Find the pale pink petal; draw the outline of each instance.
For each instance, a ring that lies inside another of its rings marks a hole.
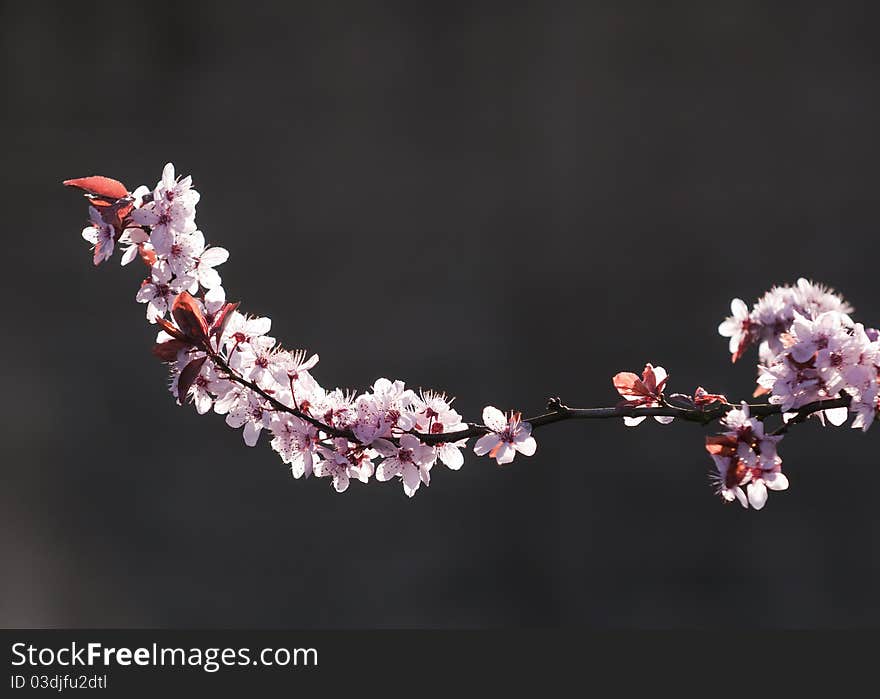
[[[247,446],[251,447],[255,446],[259,438],[261,427],[253,422],[249,421],[244,425],[243,434],[243,439]]]
[[[848,411],[847,407],[841,407],[839,408],[827,409],[824,411],[825,415],[829,422],[835,426],[840,426],[844,424],[848,417]]]
[[[197,413],[201,415],[207,413],[211,408],[213,404],[212,398],[204,391],[197,391],[194,397],[194,403]]]
[[[768,496],[768,492],[766,487],[762,480],[750,482],[747,487],[748,495],[748,501],[754,509],[759,510],[763,508],[766,503]]]
[[[734,317],[744,319],[748,317],[749,313],[747,305],[742,299],[734,298],[731,302],[731,311]]]
[[[762,479],[770,490],[779,491],[786,490],[789,486],[789,482],[786,475],[780,472],[775,472],[777,473],[765,474]]]
[[[162,180],[161,184],[167,189],[173,188],[175,184],[175,172],[174,165],[169,162],[163,167]]]
[[[127,248],[121,257],[120,265],[124,266],[128,264],[136,258],[139,250],[136,245],[132,245]]]
[[[489,433],[478,439],[474,447],[474,453],[479,456],[487,454],[501,442],[499,436],[494,433]]]
[[[655,379],[655,385],[660,386],[668,377],[667,371],[662,366],[653,367]]]
[[[221,276],[213,268],[201,266],[197,268],[198,282],[206,289],[212,289],[221,286],[222,282]]]
[[[521,441],[518,438],[513,445],[515,450],[526,456],[533,456],[537,447],[536,441],[533,437],[529,436]]]
[[[515,456],[515,450],[509,442],[500,442],[495,455],[496,462],[500,465],[503,465],[512,462]]]
[[[439,449],[439,458],[449,469],[456,470],[460,469],[464,462],[464,457],[459,448],[451,444],[444,444]]]
[[[205,265],[209,267],[215,267],[227,261],[229,257],[229,253],[225,248],[219,247],[210,247],[201,254],[200,259],[200,265]]]
[[[403,485],[405,494],[409,497],[412,497],[418,489],[421,483],[421,476],[418,468],[411,463],[409,463],[404,466],[402,474]]]
[[[271,319],[266,317],[259,317],[248,320],[245,324],[245,333],[251,336],[265,335],[271,330]]]
[[[484,425],[495,432],[502,432],[507,426],[507,420],[502,412],[493,406],[488,406],[483,409],[482,416]]]
[[[349,485],[349,476],[345,471],[339,470],[333,478],[333,485],[337,493],[341,493],[346,491]]]
[[[390,458],[383,461],[378,467],[376,471],[376,478],[378,481],[385,482],[400,474],[400,462],[394,458]]]

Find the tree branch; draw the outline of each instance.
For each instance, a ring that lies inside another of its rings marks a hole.
[[[547,402],[549,412],[525,419],[535,429],[549,424],[570,420],[601,419],[613,419],[660,416],[673,417],[683,421],[699,423],[705,425],[721,419],[731,410],[740,407],[736,404],[714,403],[704,408],[686,408],[669,405],[658,407],[636,407],[624,406],[589,408],[571,408],[565,405],[556,397]],[[452,433],[432,434],[413,433],[426,444],[433,445],[482,435],[488,433],[489,429],[483,425],[471,423],[467,430]],[[843,397],[813,402],[793,411],[797,415],[786,424],[802,422],[812,414],[823,410],[849,406],[851,399],[848,395]],[[749,404],[750,414],[754,417],[765,417],[782,414],[780,405],[766,404]]]
[[[634,407],[625,405],[591,408],[570,408],[558,398],[551,398],[547,404],[548,412],[523,420],[532,426],[533,430],[550,424],[570,420],[638,418],[643,417],[672,417],[679,420],[707,425],[723,418],[729,411],[739,407],[737,404],[714,402],[704,407],[683,407],[667,404],[657,407]],[[267,401],[275,410],[287,413],[305,421],[331,436],[344,438],[356,443],[360,442],[351,430],[338,428],[327,424],[295,407],[286,405],[251,381],[238,374],[219,353],[209,348],[207,352],[212,361],[233,381],[255,392]],[[487,426],[476,423],[468,423],[468,429],[459,431],[434,434],[411,431],[422,443],[432,446],[481,436],[491,431]],[[811,415],[824,410],[849,406],[851,399],[849,395],[813,402],[791,411],[796,415],[772,434],[783,434],[790,425],[803,422]],[[762,403],[749,405],[750,416],[762,418],[782,414],[781,405]]]

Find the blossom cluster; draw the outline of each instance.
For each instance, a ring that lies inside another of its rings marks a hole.
[[[739,298],[731,302],[731,315],[719,325],[719,334],[730,339],[729,348],[734,362],[741,358],[750,345],[759,344],[758,385],[755,395],[768,395],[770,405],[778,406],[786,423],[799,417],[817,417],[823,424],[842,425],[852,416],[852,427],[867,430],[880,412],[878,389],[880,373],[880,343],[877,329],[867,329],[852,319],[853,308],[838,294],[826,287],[801,278],[792,286],[776,286],[766,293],[750,308]],[[742,409],[729,412],[724,421],[731,430],[716,437],[708,437],[706,447],[715,462],[718,491],[726,501],[738,500],[743,506],[764,507],[768,489],[785,490],[789,481],[781,472],[781,460],[775,450],[784,428],[776,436],[764,434],[763,424],[751,416],[745,403]],[[817,408],[802,416],[800,409]],[[748,495],[743,494],[742,485],[747,485]],[[834,407],[822,408],[828,402],[833,402]]]
[[[758,300],[750,311],[742,299],[734,299],[731,304],[732,315],[719,325],[719,334],[729,338],[733,361],[737,361],[751,344],[759,343],[758,388],[756,395],[769,394],[770,404],[779,405],[787,420],[796,415],[798,409],[818,401],[849,397],[849,405],[816,412],[818,419],[840,426],[853,414],[852,427],[867,430],[878,414],[878,375],[880,371],[880,344],[877,330],[868,328],[852,319],[853,308],[839,295],[825,287],[800,278],[795,286],[774,287]]]
[[[347,491],[351,481],[399,482],[408,497],[430,483],[432,468],[439,462],[452,471],[462,468],[469,439],[476,437],[473,452],[503,465],[537,450],[533,427],[573,417],[616,417],[632,428],[650,417],[665,425],[677,418],[706,424],[719,419],[724,430],[706,439],[706,448],[714,462],[713,480],[723,500],[762,509],[770,491],[788,489],[777,446],[789,425],[815,415],[824,424],[842,425],[852,416],[852,426],[866,431],[880,414],[880,332],[852,320],[853,308],[835,291],[801,278],[795,285],[773,287],[750,308],[739,298],[731,302],[731,316],[719,325],[735,363],[752,345],[758,345],[758,395],[768,395],[769,404],[735,406],[724,396],[698,387],[692,395],[666,394],[669,377],[664,367],[646,364],[641,374],[620,371],[611,379],[621,401],[613,408],[571,410],[552,398],[546,414],[524,421],[520,412],[485,406],[481,423],[466,423],[443,392],[410,389],[403,381],[378,378],[367,391],[358,392],[321,386],[314,374],[319,355],[284,347],[273,337],[270,318],[245,313],[227,299],[219,269],[230,257],[227,249],[209,245],[195,220],[200,196],[189,177],[177,177],[170,163],[153,189],[142,185],[131,191],[118,181],[96,175],[64,182],[84,191],[89,202],[89,223],[81,234],[92,246],[94,265],[107,261],[120,248],[123,266],[139,258],[148,271],[134,299],[145,306],[147,321],[158,329],[153,354],[170,367],[170,391],[179,404],[191,404],[199,414],[217,413],[253,447],[264,437],[295,478],[327,478],[337,492]],[[764,420],[775,413],[783,416],[782,426],[770,432]]]
[[[408,497],[429,484],[432,467],[438,462],[455,471],[462,467],[467,440],[460,435],[469,428],[445,394],[428,390],[414,391],[399,380],[377,379],[369,390],[359,393],[322,387],[312,373],[319,355],[283,348],[271,334],[270,318],[245,314],[227,300],[218,268],[230,258],[227,249],[209,246],[196,223],[196,209],[200,196],[189,177],[177,178],[172,164],[167,165],[153,190],[143,186],[129,193],[122,183],[99,176],[64,182],[87,192],[90,222],[81,235],[94,246],[94,265],[109,260],[118,245],[124,265],[139,257],[149,269],[135,299],[146,306],[146,319],[159,328],[153,353],[171,367],[170,391],[180,404],[191,403],[200,415],[212,411],[225,417],[226,425],[241,430],[245,445],[255,446],[265,430],[269,443],[296,478],[315,476],[330,479],[336,492],[344,492],[352,481],[400,481]],[[530,456],[537,450],[530,426],[517,411],[507,415],[488,405],[474,450],[477,455],[487,454],[500,465],[510,463],[516,453]]]
[[[744,507],[762,508],[766,502],[769,490],[785,490],[788,486],[788,480],[781,470],[782,461],[777,452],[777,443],[782,439],[781,435],[766,435],[764,429],[764,424],[759,420],[750,416],[748,403],[743,403],[741,409],[730,410],[721,423],[729,429],[718,436],[707,437],[706,446],[715,463],[717,474],[713,479],[722,498],[729,502],[736,500]],[[747,494],[742,489],[746,486]]]

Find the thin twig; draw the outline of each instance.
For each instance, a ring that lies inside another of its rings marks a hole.
[[[735,404],[716,402],[704,407],[685,408],[667,404],[659,407],[635,407],[623,405],[611,407],[585,408],[569,408],[557,398],[552,398],[548,403],[548,412],[523,420],[531,425],[533,430],[550,424],[570,420],[638,418],[643,417],[672,417],[682,421],[707,425],[721,419],[731,410],[739,406]],[[214,363],[233,381],[255,392],[267,401],[275,410],[287,413],[307,422],[329,435],[345,438],[356,443],[360,443],[352,431],[329,425],[297,408],[286,405],[251,381],[238,374],[219,353],[210,350],[208,354]],[[433,446],[481,436],[491,431],[487,426],[477,423],[468,423],[467,429],[455,432],[432,434],[411,431],[422,443]],[[829,409],[849,406],[851,399],[848,395],[837,398],[813,402],[794,410],[795,416],[772,434],[780,434],[786,431],[789,425],[802,422],[815,413]],[[766,417],[783,413],[779,404],[749,404],[750,414],[754,417]]]

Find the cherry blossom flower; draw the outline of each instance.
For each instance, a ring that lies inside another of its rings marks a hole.
[[[767,500],[768,490],[784,490],[788,488],[788,480],[781,470],[782,461],[777,452],[777,445],[783,436],[765,434],[763,423],[750,415],[749,404],[743,403],[741,409],[730,410],[722,422],[729,430],[717,436],[706,438],[706,448],[715,463],[717,473],[714,478],[718,492],[725,501],[738,500],[743,507],[750,505],[757,510],[763,508]]]
[[[338,389],[327,392],[316,382],[307,396],[298,395],[295,404],[300,411],[318,418],[325,424],[338,429],[347,430],[352,428],[357,422],[357,411],[354,404],[357,395],[352,391],[345,391]]]
[[[131,218],[136,224],[151,227],[150,240],[158,255],[168,255],[175,240],[174,233],[192,233],[196,230],[195,221],[195,207],[200,195],[191,188],[191,178],[186,177],[176,181],[173,164],[169,163],[164,168],[162,178],[155,188],[152,200],[132,212]]]
[[[826,312],[834,312],[849,316],[853,311],[853,307],[831,288],[808,280],[804,278],[799,278],[792,292],[794,309],[802,315],[815,318]]]
[[[374,439],[373,446],[378,453],[385,457],[376,470],[376,480],[384,482],[400,476],[406,496],[412,497],[419,488],[421,483],[429,486],[430,480],[430,469],[435,459],[433,450],[429,446],[422,444],[415,436],[405,433],[400,439],[400,446],[394,446],[390,441],[383,439]]]
[[[851,403],[850,409],[855,416],[853,420],[852,427],[866,431],[880,416],[880,388],[878,388],[878,380],[875,378],[872,385],[867,389],[857,394],[857,396]]]
[[[519,452],[525,456],[532,456],[536,451],[536,441],[531,435],[532,427],[530,423],[522,421],[520,412],[511,412],[507,418],[500,410],[492,406],[488,406],[483,409],[482,415],[484,424],[491,431],[478,439],[474,448],[474,453],[479,456],[487,454],[496,461],[499,466],[510,463],[514,460],[515,453]]]
[[[274,338],[266,336],[253,337],[246,345],[239,347],[237,352],[232,355],[230,365],[246,378],[263,388],[268,388],[273,381],[271,370],[276,360],[276,342]]]
[[[425,390],[414,402],[415,432],[434,435],[443,434],[450,434],[450,441],[438,443],[433,445],[435,457],[440,459],[447,467],[453,470],[459,470],[464,462],[464,457],[461,451],[466,445],[467,440],[455,440],[453,434],[467,429],[467,425],[463,423],[461,417],[451,406],[451,400],[447,400],[445,394]]]
[[[98,265],[112,256],[114,249],[116,232],[114,226],[104,221],[99,211],[95,207],[89,206],[89,215],[91,224],[82,230],[82,237],[93,245],[94,254],[93,259],[94,265]]]
[[[188,276],[192,278],[194,288],[190,293],[197,293],[197,277],[194,271],[196,258],[201,255],[204,250],[204,238],[199,230],[192,233],[175,232],[171,243],[166,252],[159,252],[159,264],[168,264],[173,274],[180,276]]]
[[[144,281],[136,296],[138,302],[147,304],[146,316],[150,323],[155,323],[157,319],[165,316],[177,295],[191,286],[192,280],[188,277],[178,277],[172,278],[170,269],[157,266],[153,266],[151,278]]]
[[[347,489],[352,478],[364,483],[368,482],[374,471],[373,459],[378,455],[375,451],[358,446],[354,446],[343,438],[335,438],[333,442],[333,450],[320,444],[318,450],[323,459],[316,464],[314,473],[318,477],[330,477],[335,491],[341,493]]]
[[[316,449],[319,437],[317,429],[309,423],[294,416],[275,413],[271,416],[269,425],[273,433],[271,446],[281,457],[283,462],[290,465],[292,475],[296,478],[311,476],[317,462]]]
[[[775,286],[757,301],[750,312],[740,299],[734,299],[731,305],[733,315],[719,325],[719,334],[730,338],[730,350],[734,361],[740,358],[749,345],[756,341],[760,341],[759,354],[762,363],[768,363],[784,349],[783,337],[789,330],[797,314],[813,320],[825,312],[832,311],[846,315],[852,312],[852,307],[840,296],[828,288],[802,278],[793,286]]]
[[[317,385],[309,370],[318,364],[319,358],[316,353],[306,359],[306,350],[278,350],[268,368],[275,381],[282,387],[289,388],[295,405],[308,400]]]
[[[390,438],[397,432],[405,432],[414,428],[415,420],[413,409],[415,395],[413,391],[405,388],[404,382],[398,380],[392,381],[382,377],[374,382],[372,393],[366,393],[358,397],[355,404],[357,417],[351,429],[359,441],[368,445],[381,438]]]
[[[730,338],[729,349],[732,356],[732,362],[736,362],[754,340],[752,329],[752,322],[747,304],[739,298],[734,298],[731,303],[731,316],[721,323],[718,328],[719,335]]]
[[[226,424],[233,428],[243,428],[243,439],[246,445],[252,447],[257,443],[261,430],[269,425],[273,412],[267,408],[263,398],[248,388],[236,385],[223,396],[218,398],[214,404],[214,409],[217,414],[226,414]]]
[[[658,407],[664,404],[663,391],[668,379],[667,371],[662,366],[654,367],[649,363],[644,368],[642,378],[631,372],[621,372],[613,377],[613,384],[624,400],[621,405],[632,407]],[[645,416],[637,417],[624,417],[624,423],[628,426],[636,426],[644,420]],[[670,424],[674,418],[667,416],[654,416],[655,420],[662,424]]]
[[[201,246],[202,252],[194,256],[192,272],[200,285],[204,288],[209,290],[220,286],[222,282],[220,274],[214,268],[222,264],[227,261],[229,257],[229,253],[225,248],[219,247],[205,247],[203,237],[201,231],[196,231],[193,235],[197,237],[202,236]]]
[[[848,316],[837,310],[820,312],[814,319],[795,312],[790,331],[782,336],[783,350],[766,365],[760,365],[759,385],[770,391],[770,402],[780,405],[787,421],[798,408],[820,400],[831,400],[843,394],[853,398],[849,408],[839,407],[813,413],[823,424],[825,420],[836,426],[842,425],[850,414],[863,413],[857,424],[863,427],[867,415],[860,403],[860,396],[870,391],[880,359],[880,351],[861,324],[853,324]]]
[[[120,245],[124,245],[123,252],[120,263],[123,267],[128,264],[136,258],[138,254],[143,252],[150,236],[140,228],[127,228],[123,232],[118,241]]]
[[[255,338],[267,335],[271,328],[271,319],[265,317],[247,316],[235,311],[231,316],[224,331],[222,340],[230,354],[250,343]]]
[[[181,352],[178,358],[175,377],[171,385],[172,394],[183,404],[186,400],[191,400],[198,414],[202,415],[210,411],[213,406],[215,396],[226,394],[232,387],[232,382],[218,374],[214,365],[210,362],[203,363],[198,373],[192,382],[185,396],[179,396],[178,385],[182,370],[192,361],[194,355],[189,352]]]

